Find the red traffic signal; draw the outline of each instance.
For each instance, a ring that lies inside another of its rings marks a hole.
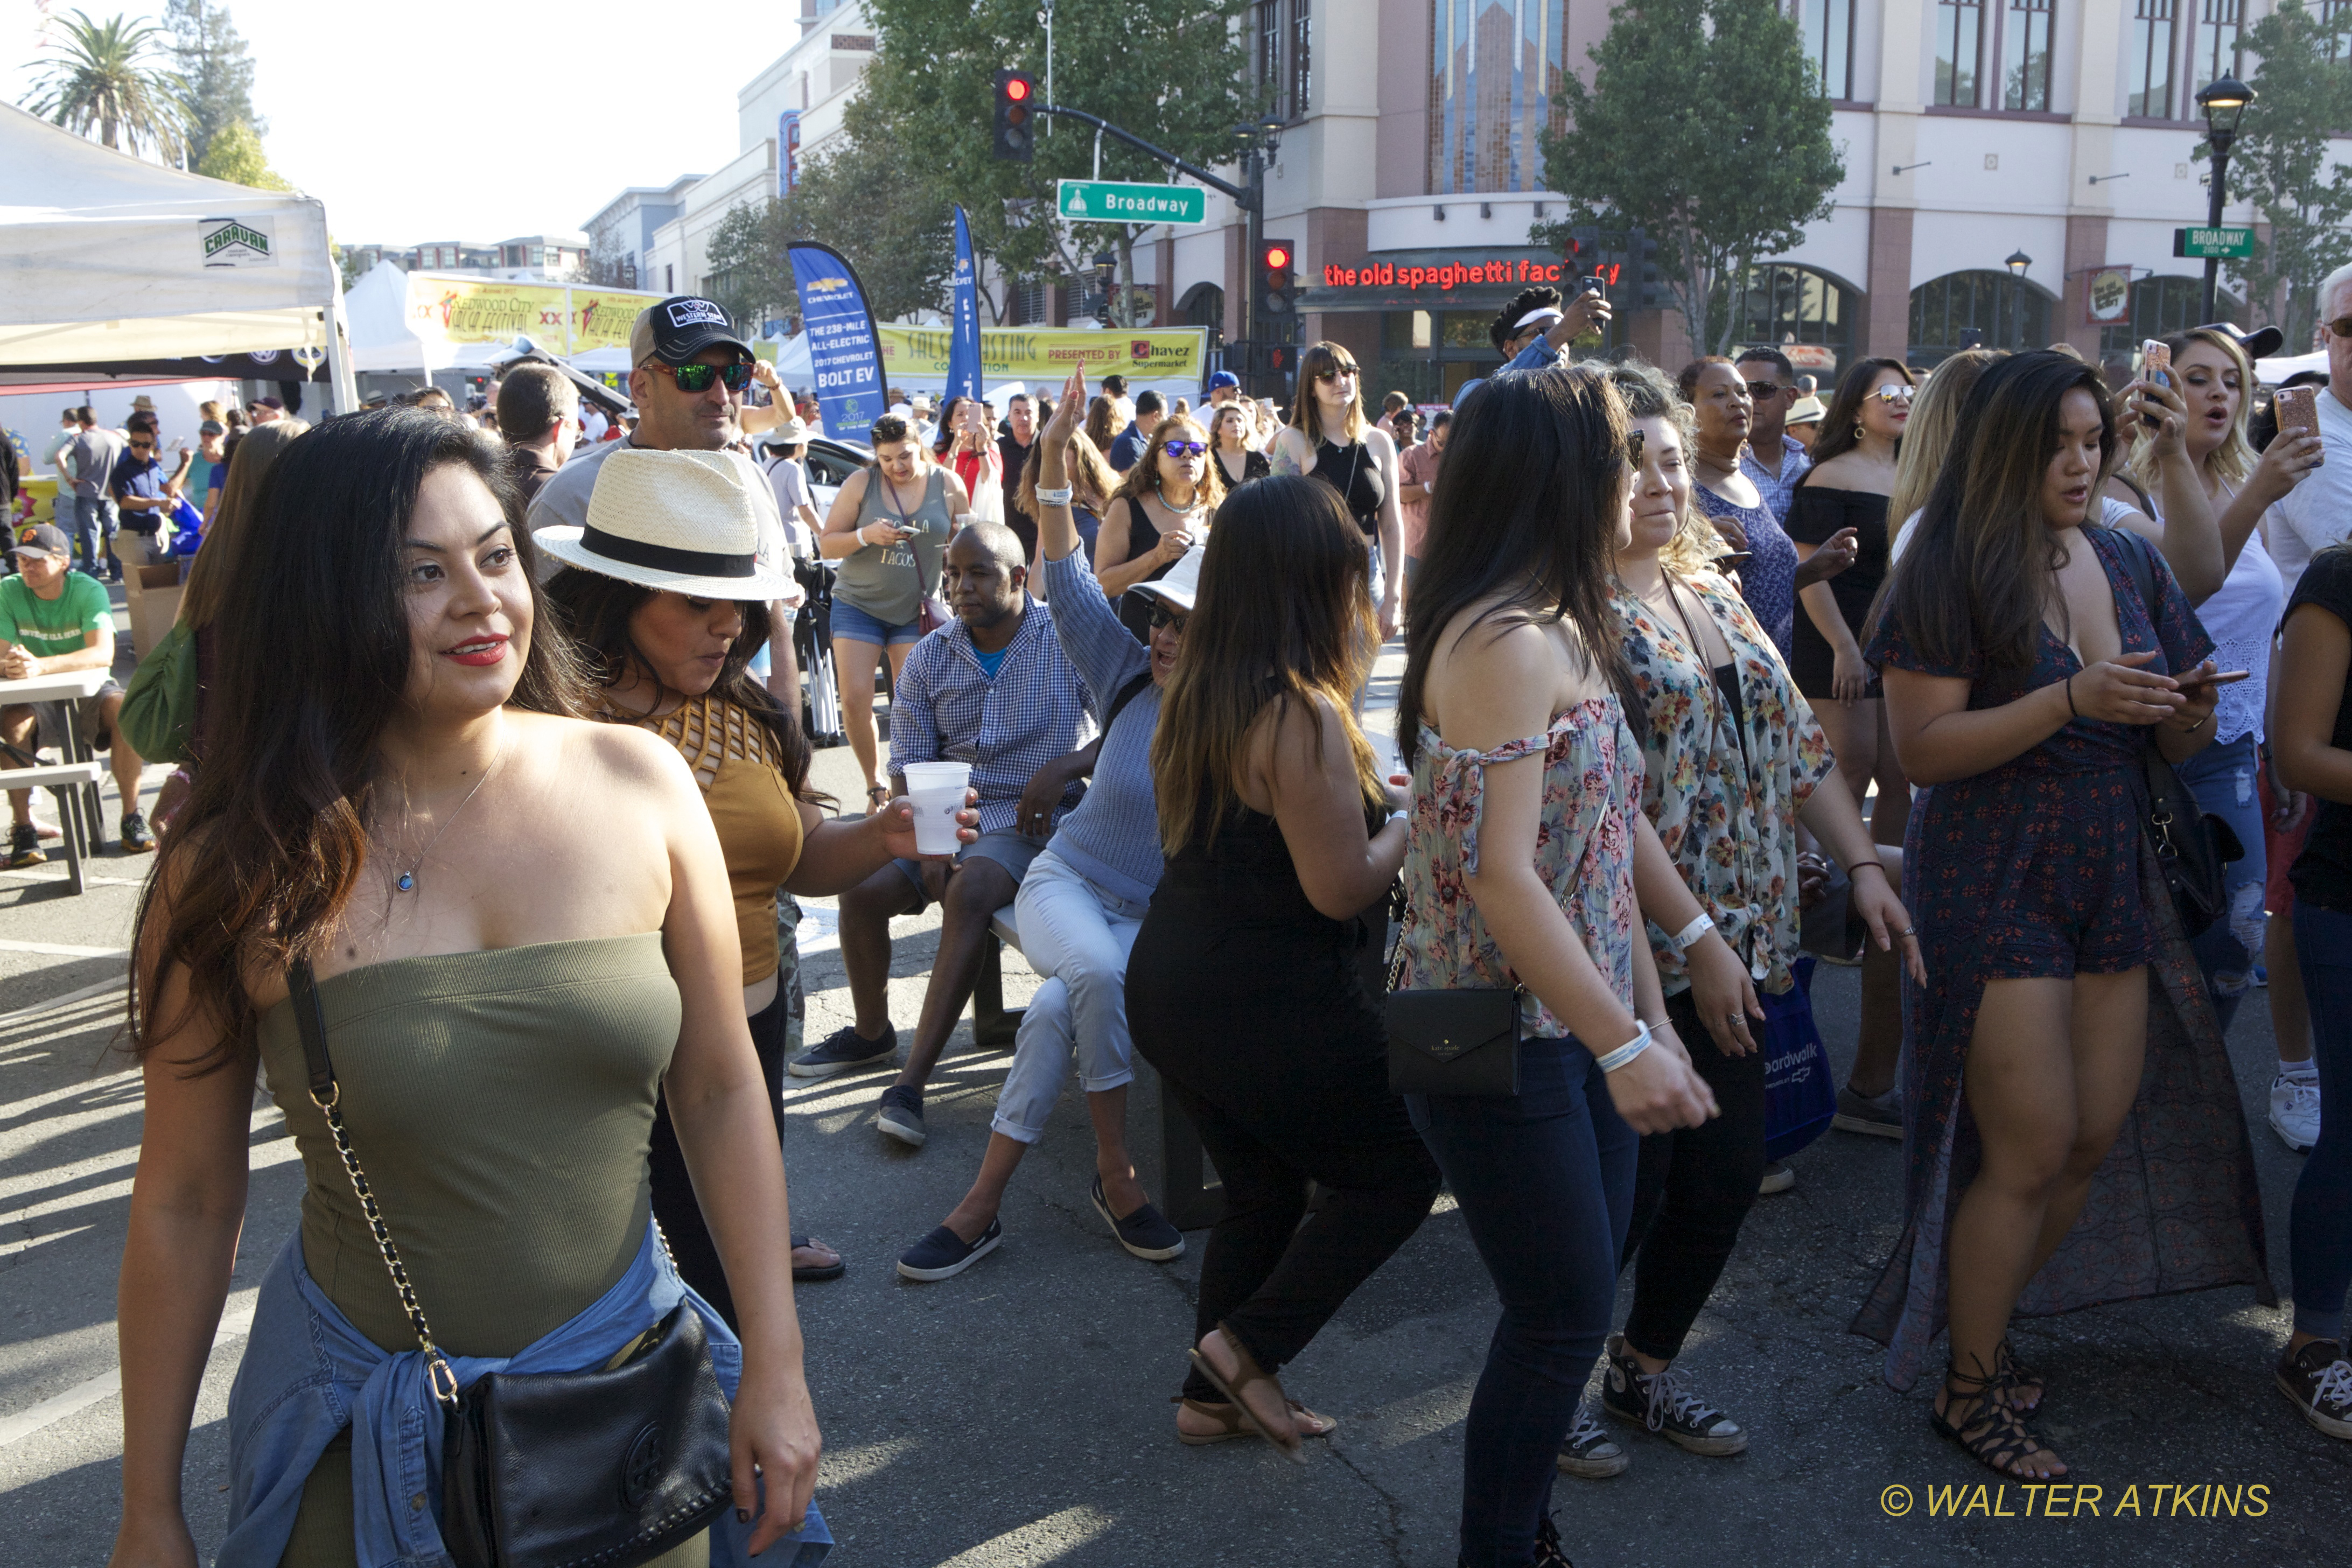
[[[1287,314],[1295,310],[1297,303],[1296,247],[1289,241],[1268,239],[1261,243],[1259,253],[1260,309],[1269,317]]]
[[[1035,91],[1034,79],[1024,71],[1008,68],[996,71],[992,155],[1002,161],[1032,162],[1034,153],[1033,131],[1030,121]]]
[[[1290,267],[1292,258],[1288,247],[1281,244],[1271,244],[1265,248],[1264,265],[1270,269],[1286,269]]]

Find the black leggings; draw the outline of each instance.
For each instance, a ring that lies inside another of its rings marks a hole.
[[[1765,1079],[1763,1049],[1740,1057],[1726,1057],[1702,1024],[1690,989],[1667,997],[1667,1012],[1696,1069],[1714,1092],[1721,1113],[1699,1127],[1642,1137],[1630,1227],[1621,1266],[1634,1267],[1634,1291],[1623,1334],[1630,1348],[1669,1362],[1678,1353],[1696,1318],[1706,1304],[1736,1244],[1742,1223],[1755,1202],[1765,1161]]]
[[[725,1271],[696,1194],[664,1100],[658,1102],[651,1137],[648,1165],[651,1205],[681,1279],[718,1311],[730,1328],[740,1329]],[[761,1069],[768,1110],[777,1120],[781,1144],[780,1099],[783,1077],[790,987],[780,985],[777,998],[748,1022]]]

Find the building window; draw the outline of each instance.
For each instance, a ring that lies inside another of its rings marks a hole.
[[[2200,85],[2238,73],[2242,0],[2195,0],[2199,7],[2192,60],[2192,77]]]
[[[1432,195],[1541,190],[1543,186],[1541,135],[1563,127],[1553,102],[1566,71],[1565,0],[1432,0],[1432,69],[1425,186]]]
[[[1936,102],[1941,106],[1977,107],[1981,19],[1981,0],[1937,0],[1936,17]]]
[[[665,264],[665,294],[675,294],[675,272],[674,264]]]
[[[2352,35],[2344,31],[2347,22],[2352,22],[2352,0],[2324,0],[2319,12],[2320,25],[2324,31],[2322,45],[2323,58],[2332,63],[2343,63],[2352,52]]]
[[[2204,321],[2201,276],[2152,276],[2136,279],[2131,286],[2129,313],[2125,321],[2102,326],[2100,347],[2103,360],[2120,359],[2127,363],[2145,340],[2179,334]],[[2215,310],[2221,320],[2241,320],[2242,302],[2224,290],[2217,290]]]
[[[2174,26],[2174,0],[2136,0],[2126,70],[2130,89],[2126,114],[2141,118],[2168,118],[2170,112]]]
[[[1835,100],[1852,100],[1852,47],[1854,0],[1801,0],[1801,13],[1798,16],[1807,54],[1823,95]]]
[[[1304,118],[1310,112],[1311,48],[1312,16],[1310,0],[1292,0],[1291,46],[1288,76],[1290,83],[1290,100],[1293,118]]]
[[[2051,104],[2053,0],[2009,0],[2004,24],[2003,58],[2003,107],[2010,110],[2049,111]]]
[[[1048,311],[1047,285],[1042,281],[1024,281],[1013,284],[1008,290],[1005,325],[1028,325],[1046,322]]]
[[[1796,264],[1774,263],[1750,268],[1746,288],[1733,298],[1732,338],[1740,347],[1769,346],[1789,351],[1801,370],[1817,374],[1826,382],[1852,355],[1860,296],[1824,273]],[[1725,297],[1718,293],[1712,312],[1711,331],[1721,326]],[[1798,353],[1799,348],[1829,352]]]
[[[2012,351],[2050,342],[2052,298],[2037,285],[2017,279],[2004,271],[1975,270],[1948,274],[1914,289],[1910,298],[1908,363],[1915,368],[1929,368],[1960,348],[1973,346]]]
[[[1256,73],[1259,85],[1269,93],[1268,113],[1276,120],[1286,121],[1291,118],[1286,89],[1288,84],[1282,68],[1282,0],[1262,0],[1257,6],[1257,34]]]

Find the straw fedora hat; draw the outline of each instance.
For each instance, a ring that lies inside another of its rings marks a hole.
[[[750,463],[730,453],[622,447],[602,460],[583,527],[552,526],[538,530],[533,540],[548,554],[567,564],[644,586],[703,598],[767,600],[789,596],[794,586],[787,568],[761,562],[764,521],[752,488],[767,482]],[[781,551],[770,551],[770,561],[781,562]]]

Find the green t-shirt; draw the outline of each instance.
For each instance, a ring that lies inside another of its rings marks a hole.
[[[98,580],[75,569],[66,572],[61,594],[56,600],[37,597],[21,574],[0,579],[0,640],[23,646],[37,658],[81,651],[87,645],[88,632],[99,628],[110,639],[114,631],[108,590]]]

